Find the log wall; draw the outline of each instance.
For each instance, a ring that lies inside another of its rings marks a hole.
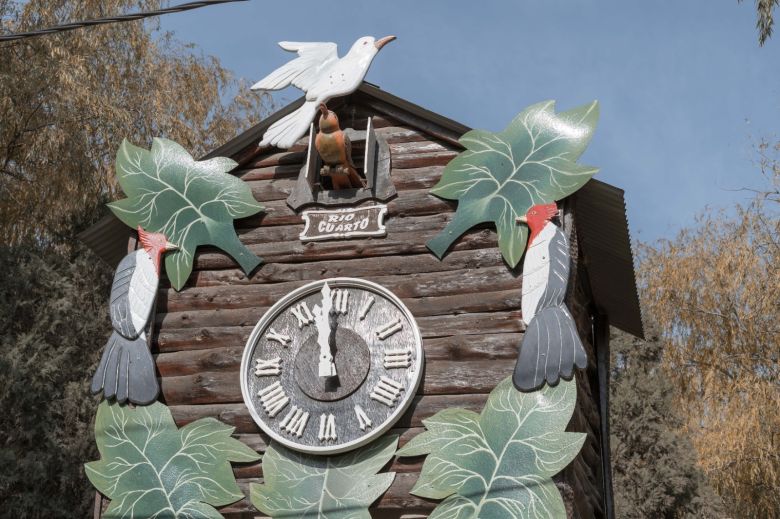
[[[244,164],[238,175],[251,186],[254,195],[266,208],[266,213],[236,222],[240,239],[266,262],[247,278],[229,257],[216,250],[202,250],[195,259],[195,269],[185,288],[178,293],[163,284],[159,295],[153,344],[161,382],[162,400],[169,406],[179,426],[208,415],[235,426],[239,438],[262,453],[268,443],[243,404],[239,381],[239,368],[244,345],[254,325],[271,305],[286,293],[312,280],[340,276],[360,277],[381,284],[399,296],[415,316],[424,338],[426,373],[413,404],[392,432],[401,434],[401,445],[422,431],[422,420],[445,408],[457,406],[480,411],[494,385],[512,373],[523,326],[520,317],[520,270],[507,268],[498,251],[495,233],[491,228],[476,228],[460,239],[441,262],[425,248],[425,242],[441,230],[452,215],[456,205],[427,194],[438,180],[445,164],[461,151],[454,145],[407,126],[375,109],[352,105],[339,109],[343,125],[364,129],[367,115],[374,115],[375,130],[390,143],[393,181],[399,195],[388,203],[387,238],[301,243],[297,238],[303,227],[302,219],[285,205],[306,155],[302,144],[288,151],[259,155]],[[588,440],[578,459],[557,479],[572,517],[602,517],[598,425],[595,378],[579,374],[579,405],[569,430],[588,432]],[[437,504],[408,494],[420,472],[422,458],[394,460],[388,469],[398,473],[391,488],[372,508],[373,518],[425,517]],[[589,297],[576,281],[571,305],[592,359],[588,373],[595,373],[590,327]],[[261,463],[234,468],[240,485],[248,496],[249,483],[262,481]],[[264,517],[245,499],[220,511],[228,518]]]

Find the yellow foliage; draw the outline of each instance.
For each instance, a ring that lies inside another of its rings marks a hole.
[[[770,161],[763,164],[772,187],[757,196],[748,206],[737,206],[733,213],[707,211],[698,219],[695,227],[683,231],[673,240],[643,247],[639,275],[645,316],[662,327],[666,344],[664,355],[665,373],[675,383],[678,406],[687,420],[685,427],[698,452],[699,463],[735,517],[780,518],[780,363],[780,199],[777,195],[780,184],[780,169]]]
[[[80,29],[0,45],[0,199],[0,243],[17,243],[31,238],[44,243],[65,239],[74,225],[86,225],[98,203],[116,198],[117,185],[113,171],[114,156],[123,137],[144,148],[157,136],[173,139],[197,156],[218,146],[259,119],[264,100],[241,85],[214,57],[208,57],[156,29],[154,21],[136,21]],[[68,22],[160,7],[160,0],[33,0],[21,3],[0,0],[0,32],[21,32]],[[227,93],[239,92],[231,102],[222,102]]]

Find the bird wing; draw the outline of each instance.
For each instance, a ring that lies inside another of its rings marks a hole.
[[[361,84],[372,61],[359,60],[354,56],[347,55],[328,64],[327,71],[313,76],[313,80],[307,89],[306,99],[326,102],[330,99],[354,92]]]
[[[157,277],[156,270],[149,271],[155,268],[145,250],[141,249],[127,255],[120,263],[116,271],[112,285],[110,300],[110,315],[113,328],[122,336],[131,340],[137,338],[146,326],[156,293],[157,287]]]
[[[330,42],[280,42],[279,45],[285,50],[298,53],[298,57],[277,69],[251,87],[252,90],[278,90],[286,87],[291,84],[306,92],[315,84],[322,74],[338,61],[337,44]]]
[[[550,306],[556,306],[562,303],[566,295],[570,268],[570,259],[568,242],[562,230],[551,223],[548,225],[553,225],[555,231],[551,238],[548,251],[549,257],[549,269],[547,273],[547,279],[545,291],[541,298],[537,307],[537,311]]]

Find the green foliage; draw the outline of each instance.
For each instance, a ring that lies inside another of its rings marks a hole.
[[[95,426],[95,438],[102,459],[85,464],[87,476],[96,488],[112,501],[103,517],[139,518],[217,518],[221,517],[214,507],[227,505],[240,499],[244,496],[235,481],[230,462],[249,462],[258,460],[260,456],[246,445],[230,436],[235,429],[212,418],[203,418],[178,429],[167,406],[158,402],[148,406],[130,407],[104,401],[99,406]]]
[[[714,492],[697,466],[695,450],[690,442],[679,430],[683,422],[676,414],[673,403],[674,388],[661,367],[662,345],[654,333],[650,340],[644,341],[615,330],[612,339],[612,371],[610,391],[611,455],[616,518],[641,519],[652,517],[695,518],[713,518],[724,517],[721,500]]]
[[[532,205],[560,200],[576,191],[596,173],[598,169],[575,162],[587,147],[595,128],[599,113],[597,101],[556,115],[553,100],[530,106],[518,115],[504,131],[496,133],[480,130],[469,131],[460,138],[460,143],[467,149],[447,164],[439,182],[431,191],[434,195],[459,201],[456,214],[444,230],[426,244],[440,258],[457,238],[470,228],[484,222],[494,222],[497,228],[500,251],[510,267],[516,266],[525,250],[528,233],[526,225],[516,223],[516,217],[524,215]]]
[[[71,253],[44,252],[33,246],[0,247],[0,388],[0,467],[0,502],[4,513],[14,517],[37,518],[87,518],[95,495],[82,470],[82,462],[95,456],[91,423],[94,417],[96,401],[89,393],[89,380],[98,360],[110,326],[106,303],[112,272],[90,252],[78,247]]]
[[[251,503],[261,511],[275,519],[286,518],[312,519],[316,518],[337,519],[371,519],[368,507],[388,489],[395,476],[394,472],[377,474],[390,460],[395,453],[398,440],[398,436],[385,436],[365,447],[337,456],[328,457],[308,455],[289,450],[273,443],[265,453],[263,460],[264,484],[250,484]]]
[[[411,492],[421,497],[445,500],[430,514],[430,519],[516,519],[566,516],[565,506],[552,478],[574,459],[585,441],[585,434],[564,432],[576,405],[576,381],[562,381],[555,387],[546,386],[539,391],[526,393],[517,391],[508,377],[493,390],[481,414],[461,409],[447,409],[423,421],[427,431],[414,438],[398,452],[399,456],[427,455],[420,477]]]
[[[200,245],[215,245],[230,254],[248,275],[261,261],[239,241],[232,224],[234,219],[251,216],[264,208],[256,201],[246,183],[227,173],[238,164],[234,161],[223,156],[197,162],[185,149],[175,142],[165,139],[155,138],[150,152],[132,145],[124,140],[117,154],[116,172],[120,185],[128,197],[108,204],[115,215],[132,228],[140,226],[149,231],[164,233],[168,239],[180,248],[165,257],[166,272],[174,288],[178,290],[183,286],[192,270],[196,248]]]

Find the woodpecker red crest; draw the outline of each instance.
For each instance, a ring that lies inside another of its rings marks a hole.
[[[545,224],[558,214],[557,204],[553,202],[546,204],[538,204],[531,207],[527,212],[524,218],[518,218],[518,220],[527,224],[530,230],[529,246],[544,227]]]
[[[168,251],[176,249],[176,246],[169,242],[164,234],[145,231],[142,227],[138,226],[137,229],[139,240],[142,246],[150,256],[157,270],[158,276],[160,273],[160,265],[162,254]]]

